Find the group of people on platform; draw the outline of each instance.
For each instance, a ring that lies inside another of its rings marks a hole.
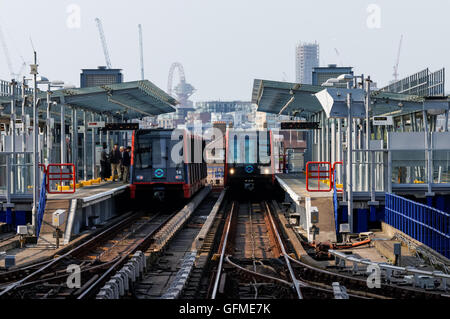
[[[112,176],[112,180],[115,181],[117,175],[119,181],[127,183],[129,182],[129,177],[131,161],[131,147],[125,147],[121,146],[120,149],[118,144],[115,144],[113,148],[108,155],[107,148],[107,144],[103,142],[103,148],[100,161],[101,169],[100,175],[103,181]]]

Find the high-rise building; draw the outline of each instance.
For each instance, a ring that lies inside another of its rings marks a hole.
[[[311,84],[320,86],[321,85],[329,79],[333,78],[337,78],[339,76],[343,74],[349,74],[353,75],[352,67],[339,67],[338,68],[336,64],[330,64],[326,67],[316,67],[313,69],[312,76],[312,82]],[[341,84],[336,84],[335,86],[339,87],[339,86],[343,87],[347,87],[346,86],[345,82]]]
[[[105,66],[101,66],[96,69],[83,69],[80,78],[80,88],[89,87],[107,85],[119,83],[123,83],[123,76],[120,69],[107,69]]]
[[[299,43],[296,47],[296,82],[304,84],[312,84],[312,74],[313,68],[319,66],[319,44],[315,43]]]
[[[207,112],[226,113],[238,111],[242,111],[249,112],[251,111],[252,103],[245,101],[202,101],[195,103],[195,108],[197,112]]]

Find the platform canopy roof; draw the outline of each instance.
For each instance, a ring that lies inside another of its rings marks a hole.
[[[179,103],[176,100],[160,89],[148,80],[137,81],[93,87],[68,89],[64,89],[53,91],[51,95],[51,100],[60,104],[75,107],[80,110],[111,116],[118,118],[131,119],[137,119],[149,116],[153,116],[177,111],[173,107]],[[0,104],[8,108],[11,100],[8,96],[0,97]],[[47,96],[47,92],[40,92],[37,97],[45,101]]]
[[[311,115],[322,111],[323,109],[315,94],[327,88],[325,87],[294,83],[255,79],[253,85],[252,100],[258,107],[257,111],[285,115],[292,115],[294,111],[298,111],[297,116],[303,116],[307,117]],[[371,96],[372,106],[370,112],[371,116],[389,115],[398,116],[404,114],[408,114],[422,110],[425,98],[421,96],[392,93],[377,91],[372,91]]]

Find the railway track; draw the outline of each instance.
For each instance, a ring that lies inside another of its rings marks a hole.
[[[427,299],[433,299],[442,297],[441,293],[426,291],[393,285],[381,284],[381,288],[377,289],[372,289],[368,287],[366,278],[347,275],[316,267],[303,262],[294,257],[295,254],[290,254],[288,258],[293,266],[296,278],[306,285],[302,290],[307,291],[313,287],[320,288],[331,291],[333,282],[337,282],[346,287],[348,294],[350,298],[373,299],[408,299],[412,298]],[[277,203],[273,202],[274,211],[280,212]],[[326,296],[319,293],[316,298]],[[314,291],[312,291],[311,297],[314,297]]]
[[[166,246],[160,252],[154,252],[154,257],[148,269],[141,280],[135,284],[132,294],[132,298],[143,299],[155,299],[163,297],[171,286],[176,285],[177,276],[182,268],[183,262],[189,259],[195,258],[197,254],[196,250],[192,248],[194,241],[199,233],[218,198],[220,194],[214,193],[210,193],[199,205],[194,211],[183,227],[177,232]]]
[[[212,299],[227,297],[244,299],[271,298],[291,298],[302,299],[303,297],[300,287],[300,283],[296,280],[282,240],[270,212],[270,206],[265,202],[253,202],[245,203],[233,202],[232,206],[226,220],[219,248],[219,252],[216,256],[218,262],[210,293]],[[284,263],[280,260],[284,258]]]
[[[2,278],[22,278],[11,283],[3,284],[0,298],[38,299],[87,298],[91,297],[116,269],[122,265],[128,260],[130,255],[139,250],[145,249],[150,245],[152,237],[175,213],[160,213],[149,215],[140,212],[132,214],[60,256],[52,260],[44,262],[21,269],[16,270]],[[67,284],[67,280],[70,274],[66,271],[70,265],[78,265],[80,272],[81,285],[71,289]]]
[[[275,202],[271,204],[264,201],[247,203],[233,202],[225,221],[218,252],[215,256],[215,266],[208,295],[211,299],[226,298],[252,299],[263,298],[324,299],[335,298],[332,284],[336,282],[346,287],[349,298],[357,299],[440,298],[441,294],[388,285],[382,285],[382,289],[369,289],[365,279],[346,275],[315,267],[302,262],[297,259],[293,248],[285,241],[283,228],[279,223],[275,213],[277,206]]]

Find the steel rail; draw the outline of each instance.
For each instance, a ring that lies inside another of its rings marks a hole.
[[[366,280],[360,278],[356,278],[352,276],[341,274],[327,270],[314,267],[299,260],[295,259],[288,255],[288,257],[291,261],[307,269],[311,270],[315,272],[342,279],[343,280],[348,280],[349,282],[358,283],[363,287],[367,287],[367,283]],[[377,298],[385,299],[388,298],[392,298],[392,297],[381,294],[374,293],[363,290],[359,290],[351,289],[353,292],[353,294],[364,297]],[[398,286],[382,284],[382,287],[388,287],[394,289],[398,289],[405,292],[414,294],[415,293],[424,293],[420,291]],[[432,293],[439,296],[443,296],[442,294]]]
[[[235,207],[235,202],[233,202],[228,220],[225,236],[223,242],[219,263],[216,276],[212,294],[211,299],[215,299],[217,294],[219,284],[223,266],[224,257],[226,249],[228,238],[229,233],[231,226],[231,224]]]
[[[300,283],[297,279],[290,263],[288,254],[287,254],[282,240],[272,216],[270,208],[267,202],[264,202],[267,212],[268,215],[272,225],[272,228],[276,236],[284,258],[287,266],[289,270],[290,276],[299,299],[303,299],[303,295],[302,295],[300,287]]]
[[[292,286],[292,283],[279,278],[267,275],[253,271],[249,269],[243,267],[235,263],[229,259],[229,256],[225,256],[225,261],[234,267],[239,269],[245,272],[252,274],[252,275],[268,279],[274,281],[276,281],[282,284],[286,285],[290,287]]]
[[[122,266],[129,257],[129,255],[134,253],[139,250],[143,251],[147,249],[154,235],[161,230],[161,228],[177,214],[178,214],[178,211],[171,214],[160,223],[154,230],[138,241],[120,257],[120,259],[115,263],[107,270],[93,283],[89,286],[79,295],[77,299],[83,299],[87,297],[96,289],[106,282],[113,273],[117,269]],[[154,221],[156,217],[151,220]]]
[[[136,218],[136,214],[132,214],[118,223],[113,225],[99,234],[95,236],[66,253],[53,260],[24,278],[11,284],[4,290],[0,292],[0,297],[4,296],[8,293],[24,284],[27,281],[33,278],[37,275],[57,264],[62,260],[70,256],[80,253],[82,249],[85,249],[89,247],[89,245],[93,244],[100,239],[112,233],[119,228],[122,227],[130,222],[135,218]]]

